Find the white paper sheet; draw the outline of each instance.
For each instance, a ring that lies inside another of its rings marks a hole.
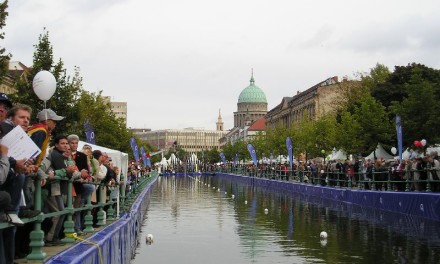
[[[3,137],[0,143],[8,148],[8,156],[17,159],[15,160],[29,159],[33,159],[37,157],[41,152],[41,151],[38,147],[32,140],[23,130],[21,126],[17,126]]]

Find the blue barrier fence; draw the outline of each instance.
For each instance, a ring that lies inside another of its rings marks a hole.
[[[353,189],[328,187],[294,182],[290,182],[253,177],[221,173],[217,173],[217,177],[223,177],[230,178],[236,181],[281,191],[291,191],[299,193],[303,193],[327,199],[379,209],[386,211],[411,215],[431,219],[436,221],[440,221],[440,193],[412,192],[392,192],[382,191],[360,190]]]
[[[129,264],[131,259],[134,254],[138,242],[138,238],[143,219],[143,213],[145,210],[148,202],[145,198],[151,187],[156,182],[157,178],[151,181],[139,195],[129,211],[121,215],[120,219],[99,231],[85,241],[78,243],[54,256],[45,262],[51,264],[66,264],[70,263],[93,264],[112,263]]]

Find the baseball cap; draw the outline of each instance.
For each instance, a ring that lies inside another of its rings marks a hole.
[[[39,120],[40,121],[50,120],[59,121],[65,118],[62,116],[58,116],[53,110],[49,109],[44,109],[38,113],[37,116],[37,117]]]
[[[5,93],[0,93],[0,103],[4,103],[8,108],[12,108],[12,103],[9,98]]]

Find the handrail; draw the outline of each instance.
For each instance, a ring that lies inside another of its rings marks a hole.
[[[278,180],[284,180],[316,185],[329,186],[340,188],[363,189],[385,191],[403,191],[408,192],[412,191],[425,192],[440,192],[440,180],[436,175],[440,176],[440,170],[429,166],[421,170],[414,170],[390,171],[392,170],[378,171],[373,170],[369,173],[370,179],[365,172],[355,172],[350,174],[347,172],[341,172],[337,170],[318,171],[313,172],[309,170],[291,170],[288,168],[284,170],[273,168],[268,166],[263,169],[245,166],[227,167],[219,167],[207,173],[231,173],[240,175]],[[414,177],[418,174],[423,177]]]
[[[113,209],[113,205],[119,203],[120,207],[124,212],[130,209],[133,202],[149,182],[158,176],[158,171],[153,171],[145,175],[139,175],[132,185],[132,190],[126,195],[126,180],[120,187],[118,201],[106,200],[104,191],[106,186],[101,182],[92,183],[98,186],[96,190],[98,200],[97,204],[91,204],[91,193],[87,198],[87,202],[84,206],[77,208],[73,208],[73,203],[72,188],[73,180],[66,178],[56,179],[59,181],[67,181],[68,186],[67,203],[65,209],[57,212],[41,213],[35,217],[21,220],[25,223],[34,223],[34,228],[30,235],[30,241],[31,253],[26,258],[33,261],[43,261],[47,255],[44,251],[44,233],[40,226],[45,219],[56,216],[66,215],[66,219],[64,223],[64,232],[66,235],[62,242],[70,244],[75,243],[75,238],[69,234],[74,234],[74,225],[73,216],[75,212],[79,212],[86,211],[84,232],[90,233],[94,233],[93,222],[92,209],[98,208],[97,218],[98,218],[97,226],[102,226],[106,225],[106,220],[110,221],[119,217]],[[39,180],[34,180],[35,191],[34,196],[34,210],[42,211],[42,188]],[[0,223],[0,230],[14,226],[10,223],[4,222]],[[106,219],[104,216],[104,207],[108,206]],[[121,177],[122,181],[125,178]]]

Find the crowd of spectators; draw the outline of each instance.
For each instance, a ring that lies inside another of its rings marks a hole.
[[[73,135],[53,134],[57,122],[65,118],[50,109],[45,109],[37,113],[38,123],[31,126],[30,122],[32,114],[32,110],[29,106],[20,104],[13,105],[7,95],[0,93],[0,139],[5,136],[18,126],[24,131],[41,151],[39,155],[30,159],[17,160],[10,156],[8,148],[0,143],[0,222],[9,223],[8,227],[0,229],[0,263],[13,264],[15,259],[24,257],[30,253],[29,243],[30,233],[33,229],[33,221],[23,221],[23,219],[31,219],[43,214],[63,211],[67,203],[68,191],[72,192],[74,208],[83,207],[89,200],[92,204],[99,202],[97,195],[98,185],[106,188],[106,200],[117,198],[118,187],[124,182],[120,178],[120,169],[112,164],[112,161],[108,154],[99,150],[93,150],[91,146],[86,144],[82,149],[78,150],[79,136]],[[42,226],[44,233],[44,246],[52,246],[63,245],[65,214],[56,214],[52,217],[45,217]],[[76,211],[73,217],[74,223],[74,231],[80,236],[85,234],[84,211]],[[35,184],[41,185],[42,192],[41,196],[42,206],[41,210],[35,210]],[[67,180],[73,180],[73,188],[69,191]],[[50,139],[53,139],[54,145],[50,146]],[[132,174],[129,180],[134,181]]]

